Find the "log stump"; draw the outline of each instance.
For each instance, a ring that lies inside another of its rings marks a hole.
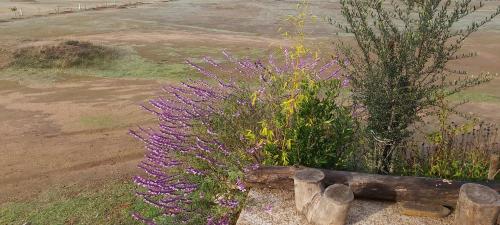
[[[354,199],[354,195],[352,191],[349,186],[341,184],[335,184],[326,188],[318,202],[312,206],[307,216],[308,221],[314,224],[319,225],[345,225],[349,209]]]
[[[497,192],[491,188],[478,184],[468,183],[461,186],[457,205],[455,221],[455,225],[495,225],[497,221],[500,207],[500,200]]]
[[[294,180],[294,190],[296,209],[301,213],[310,205],[316,195],[321,195],[324,189],[322,182],[325,176],[321,170],[316,169],[306,168],[307,169],[300,170],[296,172],[293,178]]]

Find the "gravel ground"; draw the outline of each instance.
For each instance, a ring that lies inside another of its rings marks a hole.
[[[246,204],[239,217],[236,225],[308,225],[307,221],[296,212],[294,204],[294,196],[292,192],[279,190],[263,189],[251,189]],[[349,212],[347,225],[440,225],[444,225],[453,224],[453,214],[445,218],[440,219],[419,217],[411,217],[398,214],[400,209],[398,204],[386,202],[359,200],[355,200]]]

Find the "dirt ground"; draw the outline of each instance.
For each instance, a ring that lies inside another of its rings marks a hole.
[[[88,10],[101,10],[114,7],[132,7],[137,5],[137,1],[113,0],[106,1],[100,0],[57,1],[51,0],[7,0],[3,1],[0,1],[0,22],[6,22],[10,21],[36,17],[41,17],[56,14],[73,13]],[[140,2],[143,3],[150,3],[148,2]]]
[[[152,122],[151,118],[139,109],[138,105],[151,95],[159,86],[156,81],[118,80],[95,78],[86,78],[82,80],[74,80],[43,87],[28,87],[9,81],[0,81],[0,135],[1,139],[0,154],[1,175],[0,180],[0,202],[31,196],[54,185],[69,186],[80,182],[97,183],[105,179],[122,179],[136,172],[135,166],[143,155],[141,144],[127,135],[128,129],[138,125],[146,125]]]
[[[127,178],[137,172],[136,165],[143,155],[142,144],[127,135],[127,130],[138,125],[154,125],[154,119],[137,106],[153,96],[162,84],[174,82],[166,79],[100,78],[89,76],[74,76],[50,82],[20,82],[15,79],[0,77],[0,203],[28,198],[52,187],[94,183],[110,180]],[[250,52],[283,43],[277,30],[283,25],[280,21],[286,15],[294,12],[295,1],[260,0],[256,1],[234,0],[179,0],[168,2],[161,1],[132,8],[83,12],[12,21],[0,23],[0,68],[8,59],[1,53],[24,45],[72,39],[85,40],[104,44],[130,48],[140,56],[150,61],[164,63],[181,62],[187,57],[198,57],[225,49]],[[479,57],[457,64],[476,72],[490,71],[500,73],[500,19],[496,19],[468,41],[466,47],[476,49]],[[499,101],[476,101],[464,107],[463,110],[473,112],[484,118],[500,122],[500,78],[486,85],[475,89],[471,93],[485,94]],[[316,43],[334,40],[335,29],[331,25],[317,24],[310,27]],[[339,17],[337,1],[318,1],[313,1],[313,11],[319,15]],[[33,8],[47,3],[49,8],[69,1],[40,1],[21,3]],[[0,1],[0,19],[10,13],[4,7],[13,3],[8,1]],[[500,1],[487,1],[488,5],[499,5]]]

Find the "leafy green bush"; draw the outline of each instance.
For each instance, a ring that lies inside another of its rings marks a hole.
[[[450,123],[441,129],[430,134],[425,141],[418,142],[414,141],[408,143],[407,149],[401,158],[399,171],[404,175],[434,177],[459,180],[487,180],[489,164],[489,157],[498,147],[494,140],[498,130],[491,125],[481,123],[476,125],[470,124],[465,124],[459,125]]]
[[[289,159],[291,164],[313,167],[343,169],[352,169],[354,166],[354,148],[356,144],[356,121],[352,118],[350,107],[340,106],[338,102],[340,89],[340,81],[335,79],[319,82],[313,85],[306,83],[301,84],[303,95],[290,121],[290,126],[285,125],[284,116],[278,117],[281,121],[282,127],[291,131],[282,131],[288,135],[287,140],[291,140]]]
[[[357,143],[356,136],[357,124],[356,120],[352,117],[350,108],[339,105],[336,101],[338,99],[340,82],[336,80],[321,83],[316,87],[311,90],[307,90],[306,96],[299,106],[296,114],[293,119],[294,141],[293,151],[297,151],[297,154],[291,153],[293,159],[295,154],[299,157],[293,160],[305,166],[328,168],[346,169],[353,168],[355,164],[353,156]],[[319,96],[319,91],[325,91],[324,96]]]
[[[233,149],[245,149],[255,154],[254,162],[269,165],[300,165],[314,167],[342,169],[353,168],[354,156],[354,148],[357,143],[356,135],[357,121],[352,117],[350,107],[341,105],[339,94],[347,82],[341,78],[314,79],[310,77],[318,71],[314,69],[300,69],[305,78],[297,82],[295,89],[291,88],[290,80],[295,72],[292,65],[285,65],[281,68],[275,65],[268,68],[278,68],[273,72],[267,69],[268,75],[255,87],[240,87],[238,98],[230,98],[225,100],[223,117],[215,116],[212,121],[215,126],[214,131],[223,137],[222,141]],[[291,94],[294,94],[293,113],[290,113],[289,103]],[[329,72],[335,72],[339,68],[329,68]],[[330,61],[329,66],[334,65]]]
[[[367,128],[372,146],[381,145],[379,149],[372,149],[374,170],[379,173],[391,173],[394,161],[394,156],[404,143],[412,134],[410,127],[425,115],[425,111],[436,106],[438,92],[448,96],[491,79],[488,75],[472,77],[449,68],[448,61],[469,57],[475,54],[459,54],[463,41],[471,34],[500,14],[500,7],[489,16],[478,21],[473,21],[465,29],[456,29],[456,25],[465,17],[472,14],[484,6],[482,3],[477,4],[473,1],[429,0],[401,0],[387,1],[343,0],[340,3],[345,22],[330,20],[342,30],[354,35],[357,47],[353,48],[342,45],[340,47],[351,62],[347,68],[352,78],[353,101],[365,107],[367,114]]]

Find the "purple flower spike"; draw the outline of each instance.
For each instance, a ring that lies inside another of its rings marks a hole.
[[[280,62],[272,54],[267,61],[253,61],[247,58],[237,59],[225,51],[223,53],[230,65],[220,63],[209,57],[203,58],[204,66],[198,65],[189,60],[185,62],[207,78],[183,82],[178,85],[170,85],[163,87],[161,96],[151,100],[142,107],[158,119],[158,125],[155,129],[138,127],[128,133],[145,144],[145,156],[138,166],[144,173],[133,178],[134,183],[141,189],[136,192],[136,196],[153,207],[158,208],[167,217],[172,217],[180,223],[189,223],[194,213],[189,205],[201,198],[208,198],[212,193],[206,197],[199,190],[200,185],[199,180],[207,178],[213,179],[229,193],[220,193],[222,197],[216,200],[217,205],[210,206],[227,213],[223,217],[206,218],[207,225],[230,225],[233,215],[237,215],[241,193],[247,191],[242,179],[235,180],[229,179],[230,168],[246,172],[258,169],[262,145],[253,144],[241,134],[240,139],[242,148],[223,141],[225,137],[218,127],[214,126],[213,119],[218,117],[240,119],[248,113],[243,109],[254,110],[256,106],[252,107],[252,100],[241,90],[248,91],[240,81],[255,81],[261,84],[258,89],[251,91],[257,91],[257,102],[263,102],[272,81],[290,76],[293,71],[299,69],[316,81],[335,79],[342,80],[342,86],[348,86],[350,81],[342,72],[339,62],[346,65],[350,62],[336,58],[323,61],[311,55],[307,55],[297,59],[291,59],[290,50],[285,48],[283,52],[284,60]],[[228,115],[224,103],[228,100],[234,100],[239,108]],[[148,225],[156,224],[153,220],[134,212],[134,219]]]
[[[246,190],[245,185],[241,180],[241,179],[238,178],[236,184],[236,185],[238,189],[239,190],[243,192],[247,191]]]
[[[350,82],[351,81],[347,78],[343,80],[342,83],[342,87],[346,87],[349,86]]]
[[[147,225],[156,225],[156,224],[153,220],[147,219],[141,216],[140,214],[136,213],[132,213],[132,215],[131,215],[134,219],[143,223]]]

